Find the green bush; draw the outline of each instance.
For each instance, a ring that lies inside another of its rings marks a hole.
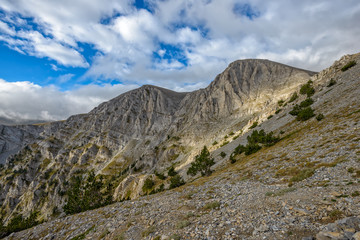
[[[286,102],[284,100],[280,100],[279,99],[278,104],[280,107],[284,105],[283,104]]]
[[[204,205],[203,209],[206,210],[211,210],[219,208],[221,206],[220,202],[216,201],[212,202],[210,202]]]
[[[154,173],[156,177],[157,177],[161,180],[165,180],[166,178],[166,176],[164,174],[160,173],[159,174],[156,170],[155,173]]]
[[[281,112],[282,111],[281,107],[279,110],[278,108],[275,112],[275,114],[277,114]]]
[[[317,121],[322,121],[320,120],[324,119],[324,115],[320,113],[320,114],[317,115],[316,118]]]
[[[307,107],[307,108],[302,109],[298,114],[296,119],[299,121],[305,121],[313,117],[314,116],[315,116],[313,109],[311,107]]]
[[[244,146],[240,144],[235,148],[230,159],[230,160],[233,164],[236,161],[234,157],[236,155],[240,154],[244,152],[246,156],[254,153],[260,150],[263,147],[259,144],[262,144],[266,146],[271,146],[278,142],[281,138],[273,136],[273,132],[267,133],[262,129],[263,130],[258,131],[256,130],[252,132],[252,134],[247,137],[248,142],[246,146]]]
[[[175,171],[173,165],[168,171],[168,176],[173,176],[177,175],[177,172]]]
[[[298,98],[298,96],[297,92],[294,92],[291,97],[289,101],[289,103],[290,103],[294,101]]]
[[[305,121],[315,116],[314,111],[310,106],[313,102],[314,101],[310,98],[307,98],[307,99],[300,103],[300,105],[296,104],[293,108],[289,113],[290,114],[297,117],[296,119],[299,121]]]
[[[222,151],[220,154],[220,155],[223,159],[226,155],[226,153]]]
[[[151,178],[147,178],[144,183],[143,187],[142,188],[143,192],[147,192],[149,191],[154,187],[155,183]]]
[[[343,72],[356,65],[356,60],[355,62],[354,60],[349,62],[341,68],[341,72],[342,70]]]
[[[307,84],[301,86],[300,90],[300,94],[304,95],[308,95],[306,96],[311,97],[315,92],[315,90],[312,85],[312,81],[310,79]]]
[[[266,118],[269,119],[270,119],[274,116],[272,115],[270,115]]]
[[[327,86],[328,87],[330,87],[336,84],[336,81],[332,78]]]
[[[245,155],[250,155],[258,151],[262,148],[259,144],[251,143],[249,144],[247,144],[245,148]]]
[[[301,110],[301,108],[297,103],[289,113],[290,115],[297,116]]]
[[[229,158],[229,159],[232,164],[236,162],[235,155],[236,154],[231,154]]]
[[[309,98],[307,98],[307,99],[301,102],[299,106],[301,107],[299,108],[305,108],[313,104],[314,103],[313,99]]]
[[[170,180],[170,189],[171,189],[184,185],[185,183],[181,176],[177,174],[178,175],[173,176]]]
[[[0,225],[0,238],[2,238],[12,233],[12,232],[16,232],[33,227],[34,226],[40,224],[40,222],[36,220],[38,216],[38,212],[34,211],[33,210],[28,218],[23,218],[23,216],[18,214],[14,215],[12,219],[9,222],[7,226]],[[0,217],[0,223],[2,223],[2,219]]]
[[[213,146],[218,144],[217,140],[216,142],[215,140],[212,144]]]
[[[102,175],[97,179],[93,171],[90,171],[86,179],[84,179],[80,176],[73,176],[70,181],[70,187],[66,193],[68,197],[67,203],[65,204],[64,209],[65,213],[70,214],[78,213],[84,211],[101,207],[112,203],[112,185],[110,184],[104,185]]]
[[[195,161],[191,163],[191,167],[188,169],[187,174],[194,176],[199,172],[201,172],[201,175],[204,176],[208,176],[212,173],[211,168],[211,166],[215,164],[214,159],[210,157],[210,153],[207,148],[208,147],[204,146],[200,154],[195,157]]]
[[[252,129],[258,126],[258,122],[257,121],[253,123],[252,126],[251,125],[249,129]]]

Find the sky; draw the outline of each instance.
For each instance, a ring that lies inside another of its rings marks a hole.
[[[360,46],[360,1],[356,0],[276,0],[272,1],[258,0],[90,0],[0,0],[0,117],[16,120],[40,120],[51,121],[65,119],[74,114],[86,113],[99,104],[125,92],[146,84],[156,85],[177,91],[192,91],[206,86],[233,61],[240,59],[255,58],[267,59],[310,70],[319,71],[329,66],[343,55],[359,52]]]

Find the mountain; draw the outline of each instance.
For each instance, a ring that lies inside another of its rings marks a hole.
[[[165,190],[171,186],[173,177],[163,180],[172,166],[188,184],[180,188],[187,204],[182,205],[177,191],[173,190],[135,201],[127,201],[96,210],[46,223],[33,230],[26,230],[27,238],[39,238],[40,234],[59,236],[57,232],[48,233],[43,229],[64,228],[63,234],[69,238],[86,232],[95,237],[107,231],[108,239],[113,239],[120,230],[128,237],[134,232],[135,239],[141,238],[141,233],[147,227],[149,237],[174,231],[186,238],[203,238],[207,236],[220,236],[231,230],[223,227],[233,224],[233,218],[245,223],[236,229],[238,235],[254,239],[274,233],[275,239],[281,239],[280,227],[273,228],[268,221],[264,227],[260,224],[261,216],[266,215],[269,221],[281,222],[276,215],[293,216],[280,207],[280,197],[288,193],[306,203],[311,201],[311,197],[320,198],[313,186],[305,189],[315,196],[304,194],[301,186],[325,184],[331,181],[335,190],[339,191],[329,169],[331,165],[343,177],[357,173],[356,155],[349,153],[359,145],[352,141],[358,136],[355,122],[358,115],[358,78],[360,69],[357,65],[346,71],[341,71],[342,67],[352,60],[359,62],[359,54],[344,57],[322,72],[316,73],[265,60],[250,59],[233,62],[207,88],[188,93],[179,93],[149,85],[128,92],[100,105],[87,114],[73,116],[64,121],[27,126],[3,127],[7,133],[1,136],[1,155],[7,161],[0,174],[0,201],[4,224],[10,223],[17,213],[27,218],[33,211],[38,211],[38,220],[49,220],[64,216],[63,210],[68,201],[73,177],[87,178],[92,170],[105,184],[110,184],[112,200],[119,201],[138,198],[147,193],[146,187]],[[253,155],[235,156],[236,164],[229,164],[229,158],[239,144],[246,145],[249,136],[260,127],[267,132],[273,131],[280,136],[280,142],[271,147],[262,149]],[[205,144],[216,162],[212,169],[220,169],[211,177],[197,179],[186,173],[191,163]],[[323,114],[324,120],[297,121],[289,112],[307,98],[298,91],[307,84],[316,92],[312,99],[316,115]],[[155,209],[165,214],[168,222],[180,213],[181,226],[176,227],[176,223],[165,224],[159,219]],[[349,205],[344,205],[341,196],[333,210],[345,206],[352,209],[351,214],[358,214],[353,207],[359,200],[350,199]],[[312,212],[289,198],[288,203],[307,214]],[[303,217],[294,216],[293,231],[299,230]],[[204,213],[199,221],[193,216],[186,217],[181,214],[196,214],[197,209]],[[69,232],[67,223],[77,222],[78,231]],[[336,134],[340,134],[338,140],[340,150],[331,145]],[[110,221],[104,217],[112,211],[119,217]],[[305,175],[305,180],[313,175],[317,177],[303,184],[301,174]],[[346,184],[347,192],[355,188],[358,183]],[[93,231],[92,225],[96,220],[99,224],[95,227],[102,230]],[[146,185],[147,179],[154,179],[153,186]],[[348,158],[347,166],[343,164],[341,155]],[[310,231],[318,230],[321,225],[315,224]],[[148,205],[149,211],[145,211],[139,204]],[[349,148],[342,149],[343,143],[351,144]],[[189,218],[197,226],[197,230],[191,226]],[[299,97],[290,102],[296,91]],[[213,219],[221,219],[221,226]],[[336,115],[341,116],[341,121],[336,120]],[[212,217],[205,214],[210,209]],[[316,217],[305,220],[318,221]],[[335,83],[328,88],[331,79]],[[296,187],[284,187],[290,183]],[[207,223],[211,228],[203,228]],[[159,222],[146,222],[152,219]],[[338,215],[350,215],[344,212]],[[347,167],[353,168],[348,173]]]

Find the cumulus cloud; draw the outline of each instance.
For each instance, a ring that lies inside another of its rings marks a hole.
[[[136,85],[127,85],[117,84],[113,85],[107,84],[101,86],[95,85],[82,86],[72,91],[61,92],[55,86],[42,87],[36,84],[29,82],[8,82],[0,78],[0,116],[8,119],[27,120],[43,120],[50,121],[62,119],[65,119],[73,114],[84,113],[88,112],[93,108],[99,104],[124,92],[139,87]]]
[[[81,89],[89,91],[93,88],[109,91],[115,87],[105,84],[116,78],[122,82],[121,88],[146,84],[152,84],[181,91],[188,91],[205,86],[233,60],[248,58],[265,58],[301,68],[317,71],[330,65],[342,55],[358,51],[359,47],[360,28],[356,25],[360,20],[360,2],[356,0],[340,1],[282,0],[276,1],[210,0],[184,0],[170,1],[144,0],[150,9],[138,9],[133,6],[135,1],[119,0],[94,1],[78,0],[48,1],[43,0],[0,0],[3,15],[0,22],[0,41],[4,42],[11,48],[21,53],[55,60],[57,64],[48,65],[56,71],[70,66],[86,68],[83,79],[92,79],[98,83],[103,83],[102,87],[92,86],[79,88],[73,92],[60,93],[55,87],[45,87],[26,85],[30,89],[41,87],[37,92],[49,91],[69,100],[71,95],[75,101],[75,94]],[[85,56],[81,44],[87,44],[96,53],[92,56]],[[71,82],[72,74],[64,71],[58,82]],[[76,101],[87,98],[96,98],[95,93]],[[61,116],[75,112],[68,109]],[[47,117],[56,115],[50,111]]]

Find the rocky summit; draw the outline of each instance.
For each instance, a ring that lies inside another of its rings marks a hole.
[[[359,128],[360,110],[360,54],[343,56],[330,67],[318,73],[295,68],[266,60],[251,59],[235,61],[207,87],[193,92],[180,93],[149,85],[130,91],[100,105],[87,114],[75,115],[63,121],[30,125],[0,126],[0,184],[1,236],[7,239],[304,239],[360,239],[360,132]]]

